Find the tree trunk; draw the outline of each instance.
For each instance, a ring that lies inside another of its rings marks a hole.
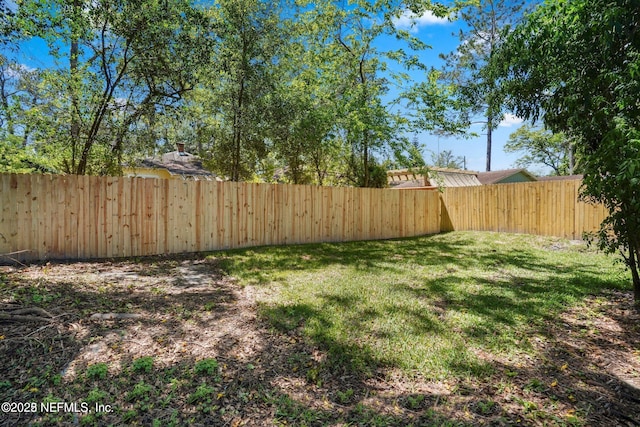
[[[573,141],[569,141],[569,169],[568,173],[569,175],[573,175],[574,174],[575,162],[575,153],[574,151],[575,149]]]
[[[79,38],[75,31],[72,30],[70,52],[70,78],[71,112],[71,120],[70,135],[72,147],[72,155],[71,168],[76,168],[77,147],[80,143],[80,129],[79,106],[79,98],[78,94],[79,88],[78,63],[79,51]],[[73,11],[74,21],[77,21],[81,8],[80,0],[73,0]],[[77,27],[80,22],[74,22]]]
[[[368,136],[369,134],[367,129],[364,133],[363,152],[364,176],[363,187],[369,187],[370,180],[369,161],[369,140]]]
[[[369,149],[370,145],[369,134],[369,129],[365,129],[363,135],[362,144],[363,142],[363,148],[362,153],[364,169],[363,182],[363,187],[369,187],[370,179],[369,163],[370,161],[369,157],[370,157]],[[362,104],[365,108],[368,104],[368,100],[367,79],[366,74],[364,70],[365,60],[364,55],[360,60],[359,64],[360,82],[362,86],[363,90],[362,100]]]
[[[326,171],[322,167],[322,157],[323,153],[322,153],[321,149],[317,147],[313,153],[313,163],[315,168],[317,179],[317,184],[322,187]]]
[[[492,141],[492,120],[489,116],[487,124],[487,144],[486,165],[486,170],[487,172],[491,171],[491,163]]]
[[[242,114],[244,91],[244,78],[242,78],[240,82],[237,102],[234,114],[233,131],[233,156],[232,163],[231,180],[236,182],[240,181],[241,145],[242,133],[241,129],[242,125]]]
[[[14,128],[13,119],[10,112],[9,105],[9,96],[6,92],[5,86],[6,82],[4,75],[0,80],[0,104],[2,105],[6,119],[7,126],[7,130],[10,135],[14,135]],[[0,73],[5,71],[0,69]]]
[[[638,266],[640,255],[640,245],[634,247],[634,243],[630,243],[628,263],[631,271],[633,287],[634,291],[634,303],[637,310],[640,311],[640,275],[638,270],[639,264]]]

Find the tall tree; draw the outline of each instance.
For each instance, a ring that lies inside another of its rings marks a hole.
[[[4,143],[0,163],[0,170],[13,172],[52,171],[57,155],[42,144],[41,139],[46,138],[41,129],[46,127],[51,130],[55,129],[55,116],[49,99],[50,94],[43,89],[42,82],[48,79],[47,74],[37,69],[31,69],[12,60],[0,54],[0,140]]]
[[[10,41],[10,37],[12,34],[14,29],[12,19],[14,12],[6,0],[0,0],[0,46],[8,44]]]
[[[468,126],[467,120],[460,117],[456,112],[467,105],[456,98],[457,86],[451,82],[443,83],[443,72],[435,69],[430,69],[423,80],[412,85],[401,95],[406,104],[406,114],[411,120],[413,129],[424,131],[430,131],[438,135],[464,135]]]
[[[402,135],[408,130],[408,119],[394,112],[392,106],[385,100],[392,84],[403,89],[410,78],[403,72],[389,72],[391,68],[425,69],[415,57],[403,49],[389,50],[381,49],[379,41],[384,37],[392,36],[404,42],[413,51],[425,49],[426,45],[405,31],[396,28],[394,20],[408,10],[405,2],[395,1],[375,1],[356,0],[348,4],[329,1],[314,2],[314,8],[308,12],[318,17],[325,24],[322,38],[326,40],[325,49],[332,53],[333,70],[327,75],[338,89],[339,134],[348,148],[347,168],[345,175],[351,184],[361,186],[384,185],[380,179],[372,180],[372,174],[379,176],[382,169],[376,157],[389,153],[399,154],[405,152],[410,145],[410,141]],[[412,12],[419,15],[429,8],[436,9],[439,14],[444,14],[445,10],[427,2],[411,2]]]
[[[335,77],[333,60],[336,54],[326,49],[326,41],[330,34],[328,23],[332,22],[327,15],[316,15],[314,10],[302,7],[294,11],[293,18],[287,21],[289,41],[286,47],[286,54],[281,56],[276,76],[276,90],[271,93],[271,108],[269,118],[269,137],[272,141],[272,149],[287,181],[296,184],[313,182],[323,186],[334,174],[340,151],[340,139],[336,137],[339,119],[338,108],[340,101],[340,80]]]
[[[433,77],[407,91],[411,83],[406,70],[412,68],[426,70],[414,53],[427,47],[408,32],[395,28],[395,19],[407,13],[407,3],[401,0],[309,1],[223,0],[196,8],[191,0],[21,0],[15,14],[8,21],[20,37],[45,39],[55,64],[38,71],[37,102],[18,101],[18,96],[10,95],[12,106],[22,105],[19,132],[37,153],[54,153],[58,170],[70,173],[119,174],[123,162],[170,148],[178,139],[206,159],[206,164],[221,175],[234,180],[254,179],[261,164],[283,171],[287,182],[308,182],[373,186],[385,184],[380,159],[410,157],[413,165],[419,154],[404,135],[410,131],[445,126],[447,87],[432,87]],[[405,95],[404,103],[416,112],[410,117],[399,114],[398,100],[389,100],[393,84]],[[410,1],[411,12],[418,15],[430,8],[443,15],[447,10],[426,0]],[[406,49],[384,50],[383,38],[392,36],[403,41]]]
[[[217,118],[213,132],[214,138],[209,157],[211,166],[219,173],[234,181],[251,179],[258,162],[267,154],[266,116],[268,95],[273,89],[272,67],[277,63],[277,55],[287,39],[281,25],[279,4],[254,0],[221,0],[208,10],[214,31],[219,41],[219,49],[212,58],[211,66],[206,75],[205,88],[208,92],[207,113]]]
[[[584,178],[581,194],[582,199],[605,204],[610,213],[600,227],[598,245],[611,253],[619,249],[631,271],[636,303],[640,309],[640,176],[640,30],[640,2],[636,0],[567,0],[560,2],[547,2],[534,11],[508,38],[494,58],[491,65],[499,78],[509,104],[518,116],[529,119],[542,119],[547,127],[555,132],[563,131],[576,140],[577,150],[581,155],[584,169]]]
[[[47,41],[51,54],[59,59],[67,58],[68,66],[57,70],[56,74],[66,88],[68,101],[63,112],[69,126],[63,149],[67,154],[61,167],[67,172],[76,174],[113,172],[118,170],[128,128],[152,105],[161,108],[164,104],[177,102],[182,94],[193,86],[196,70],[206,57],[203,52],[208,45],[208,31],[205,20],[201,13],[185,0],[157,1],[125,0],[103,0],[90,2],[83,0],[57,0],[44,7],[39,0],[27,0],[20,3],[16,16],[17,29],[22,37],[38,36]],[[116,123],[119,129],[107,129]]]
[[[458,2],[459,18],[468,27],[459,31],[458,35],[460,42],[456,51],[446,55],[440,55],[446,62],[444,78],[458,87],[458,105],[463,118],[468,124],[482,123],[486,134],[486,171],[491,171],[492,145],[493,131],[503,119],[503,107],[498,96],[494,76],[490,73],[491,68],[484,67],[491,59],[501,42],[501,34],[521,18],[525,5],[525,0],[463,0]]]
[[[505,152],[510,153],[520,152],[524,154],[516,162],[517,167],[527,168],[537,165],[543,165],[552,169],[554,175],[573,175],[575,167],[573,149],[573,141],[564,132],[554,133],[547,129],[541,128],[535,129],[528,125],[523,125],[516,131],[510,135],[508,140],[504,147]]]

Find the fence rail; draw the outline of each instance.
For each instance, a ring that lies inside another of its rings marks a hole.
[[[507,232],[554,236],[572,239],[582,239],[583,233],[597,230],[600,224],[607,214],[606,208],[602,205],[592,205],[578,201],[578,192],[582,180],[542,181],[526,183],[500,184],[483,186],[448,188],[442,193],[441,220],[441,231],[464,230]]]
[[[0,180],[0,254],[16,253],[13,258],[23,261],[53,259],[80,259],[182,253],[251,246],[379,239],[414,236],[440,232],[440,200],[437,192],[407,192],[391,190],[198,181],[190,181],[111,177],[2,174]]]

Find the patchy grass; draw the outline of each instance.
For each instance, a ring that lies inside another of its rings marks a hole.
[[[619,266],[612,266],[612,259],[588,249],[583,244],[556,239],[510,234],[480,233],[450,233],[415,239],[250,249],[211,255],[221,260],[223,271],[239,279],[240,283],[266,289],[269,296],[261,301],[260,312],[274,327],[283,332],[299,329],[316,344],[328,349],[331,369],[340,366],[370,374],[380,366],[401,368],[406,374],[419,375],[429,380],[469,376],[482,377],[493,373],[491,360],[478,356],[489,354],[508,359],[535,352],[532,342],[544,333],[544,326],[568,308],[585,304],[585,296],[601,293],[603,289],[628,289],[628,278]]]
[[[0,425],[213,425],[380,426],[547,425],[625,425],[639,422],[636,409],[640,398],[640,318],[632,309],[629,278],[618,264],[578,243],[559,239],[489,233],[451,233],[413,239],[234,250],[199,256],[44,265],[0,270],[0,303],[5,311],[38,306],[54,316],[50,322],[35,321],[3,323],[0,335],[0,400],[15,402],[86,402],[91,410],[2,414]],[[110,318],[92,317],[97,313],[127,313],[136,317]]]

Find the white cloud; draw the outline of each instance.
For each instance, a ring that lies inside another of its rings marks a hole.
[[[510,126],[521,124],[524,120],[512,114],[508,113],[504,115],[503,119],[500,123],[499,126],[504,127],[512,127]]]
[[[415,15],[410,10],[405,10],[400,17],[394,19],[393,22],[396,28],[407,30],[414,33],[418,32],[420,28],[432,25],[440,25],[447,24],[450,22],[448,18],[441,18],[434,15],[432,11],[427,11],[420,16]]]
[[[37,70],[24,64],[8,63],[6,68],[2,70],[3,74],[6,78],[13,79],[20,78],[23,74],[27,73],[31,73]]]

